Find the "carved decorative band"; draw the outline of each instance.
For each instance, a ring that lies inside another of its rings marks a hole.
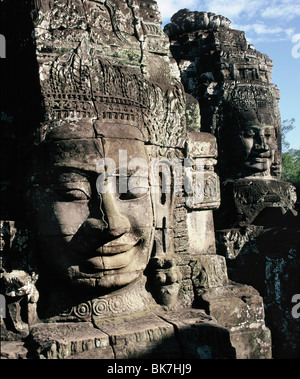
[[[70,306],[69,302],[65,299],[61,300],[60,309],[62,310],[59,316],[65,317],[74,316],[82,320],[86,320],[91,318],[91,316],[96,316],[101,318],[105,318],[111,315],[117,315],[141,311],[145,310],[149,302],[149,298],[139,283],[128,292],[117,295],[106,296],[87,301],[75,306]]]

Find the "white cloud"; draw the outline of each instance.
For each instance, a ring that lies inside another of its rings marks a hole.
[[[228,0],[173,0],[157,0],[158,5],[161,13],[164,20],[171,18],[174,13],[181,9],[186,8],[190,9],[192,11],[205,11],[223,15],[229,18],[234,18],[239,17],[242,13],[246,13],[251,16],[255,14],[257,10],[265,0],[252,0],[250,3],[249,0],[234,0],[236,1]]]
[[[204,3],[209,10],[216,13],[220,13],[228,18],[232,17],[232,19],[243,16],[249,18],[253,17],[271,19],[279,19],[287,21],[294,19],[296,17],[300,16],[300,0],[254,0],[250,1],[246,0],[238,0],[234,1],[228,0],[205,0]]]
[[[289,29],[285,29],[287,30],[285,31],[287,36],[290,38],[294,35],[295,31],[295,28],[287,28]]]
[[[285,41],[290,40],[295,32],[295,28],[287,28],[279,26],[272,26],[268,25],[263,22],[258,22],[258,23],[242,25],[238,24],[233,24],[232,27],[233,29],[242,30],[246,33],[246,38],[251,40],[255,43],[260,42],[274,42]]]
[[[288,21],[300,16],[300,0],[234,0],[236,1],[228,0],[157,0],[162,16],[164,20],[171,18],[172,15],[182,8],[187,8],[193,11],[208,11],[223,15],[236,22],[241,17],[249,19],[253,18],[260,19],[267,19],[272,20],[277,19]]]
[[[263,9],[261,15],[263,18],[272,19],[282,19],[287,20],[285,21],[291,20],[298,16],[300,16],[300,2],[296,0],[295,1],[285,0],[273,0],[271,5],[270,5]]]
[[[300,0],[234,0],[236,1],[228,0],[157,0],[164,22],[168,22],[172,15],[182,8],[187,8],[193,11],[202,11],[213,12],[229,18],[232,22],[232,28],[245,31],[246,33],[246,38],[254,43],[261,41],[270,42],[290,40],[296,32],[295,28],[297,21],[296,17],[300,15]]]
[[[199,3],[199,0],[183,0],[185,1],[179,0],[156,0],[158,4],[160,12],[161,12],[163,20],[167,20],[171,18],[175,13],[181,9],[186,8],[190,9],[191,11],[198,10],[197,8],[198,8],[197,4]]]
[[[282,33],[289,36],[293,34],[294,33],[294,29],[290,28],[291,29],[287,29],[280,27],[270,27],[270,26],[263,23],[253,23],[255,24],[241,25],[234,25],[234,29],[242,30],[246,32],[253,32],[259,35],[264,34],[280,34]]]
[[[291,41],[295,44],[292,49],[292,54],[293,58],[297,59],[300,58],[300,34],[295,34],[294,36],[293,34]]]
[[[293,35],[291,41],[292,39],[292,43],[295,43],[300,42],[300,34],[295,34]]]
[[[232,20],[233,20],[239,17],[244,13],[247,13],[250,17],[254,15],[262,2],[262,0],[253,0],[250,2],[247,0],[238,0],[234,1],[230,0],[204,0],[204,6],[206,11],[210,11],[227,17]]]

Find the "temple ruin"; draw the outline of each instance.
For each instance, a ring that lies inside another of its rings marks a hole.
[[[1,33],[6,36],[7,58],[1,61],[2,104],[1,147],[1,213],[0,292],[5,298],[5,317],[1,317],[1,359],[121,359],[125,358],[226,359],[268,359],[285,355],[296,356],[299,349],[299,322],[290,315],[288,305],[290,295],[296,293],[299,276],[299,250],[296,243],[299,230],[295,188],[280,179],[281,159],[281,126],[278,106],[279,90],[271,81],[272,61],[247,43],[243,32],[231,29],[228,18],[205,12],[178,11],[163,31],[157,2],[151,0],[24,0],[21,4],[16,0],[1,1]],[[275,254],[269,239],[281,241],[281,246]],[[288,325],[285,330],[279,328],[278,319]],[[288,276],[289,288],[285,287]]]

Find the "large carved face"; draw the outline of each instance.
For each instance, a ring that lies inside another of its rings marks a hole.
[[[153,216],[150,192],[144,177],[140,179],[141,173],[138,165],[131,165],[130,170],[124,171],[129,163],[135,158],[149,162],[143,142],[133,138],[127,133],[128,139],[124,138],[126,132],[122,128],[113,138],[107,137],[95,138],[91,129],[82,125],[58,127],[42,145],[39,162],[42,173],[35,187],[35,203],[37,231],[42,270],[54,278],[58,277],[66,279],[71,283],[94,288],[107,292],[126,285],[136,280],[147,265],[152,245],[153,229]],[[119,193],[119,177],[126,172],[125,180],[131,180],[130,191]],[[105,193],[99,193],[96,184],[100,177],[109,171],[111,179],[103,182],[106,187]],[[109,168],[98,163],[102,158],[109,158],[116,166]],[[120,158],[120,149],[126,156],[127,162]],[[66,134],[69,139],[63,139]],[[136,191],[139,186],[144,187]]]

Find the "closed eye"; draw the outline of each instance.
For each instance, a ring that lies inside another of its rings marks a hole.
[[[122,192],[119,193],[119,199],[122,200],[132,200],[144,197],[148,192],[149,188],[148,183],[148,179],[149,178],[132,175],[131,177],[127,178],[128,180],[126,184],[126,191]],[[118,184],[120,184],[119,181]]]
[[[134,187],[136,188],[127,191],[127,192],[119,194],[119,199],[122,200],[130,200],[139,199],[143,197],[149,192],[148,188],[142,187]]]
[[[68,189],[56,189],[55,192],[59,194],[59,195],[63,200],[64,201],[86,201],[90,200],[90,196],[84,191],[80,189],[72,189],[66,188]]]
[[[247,131],[246,129],[243,133],[243,136],[246,138],[250,138],[254,136],[255,134],[255,132],[253,130],[249,129]]]

